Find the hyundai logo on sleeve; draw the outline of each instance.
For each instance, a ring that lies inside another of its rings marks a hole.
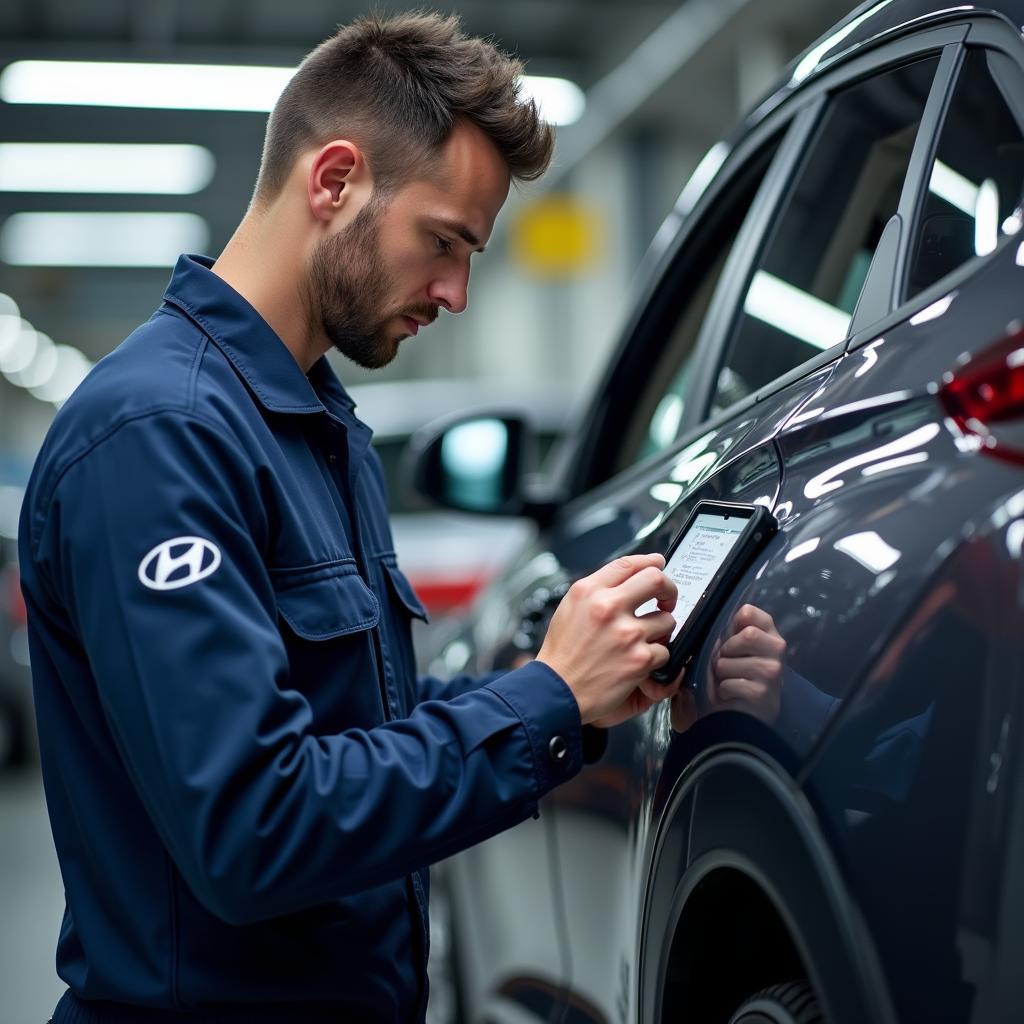
[[[156,546],[144,557],[138,568],[138,579],[148,588],[159,591],[177,589],[196,582],[211,575],[220,565],[221,553],[213,543],[201,537],[183,536],[167,540]]]

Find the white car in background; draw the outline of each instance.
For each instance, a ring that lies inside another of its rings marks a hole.
[[[406,445],[418,430],[435,422],[478,409],[499,407],[511,413],[521,413],[530,423],[539,439],[535,468],[567,426],[572,405],[565,388],[542,383],[459,379],[424,379],[354,385],[347,390],[357,406],[356,415],[374,430],[373,443],[382,460],[388,488],[395,547],[400,565],[435,620],[468,604],[482,586],[507,564],[535,527],[528,519],[509,517],[485,517],[436,509],[414,492],[404,470]],[[461,457],[487,457],[477,444],[454,454]]]

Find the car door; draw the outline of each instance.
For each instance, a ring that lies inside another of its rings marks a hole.
[[[687,395],[695,424],[683,437],[667,456],[641,461],[575,503],[550,548],[565,576],[583,574],[622,550],[664,550],[697,501],[709,498],[777,507],[784,480],[776,439],[782,428],[814,407],[835,371],[857,317],[874,257],[885,258],[885,228],[897,211],[936,73],[951,63],[954,36],[943,32],[918,48],[899,46],[832,78],[795,117],[763,193],[747,221],[759,220],[757,237],[740,237],[746,247],[723,275],[706,323],[717,323],[719,332],[705,335],[689,376],[696,389]],[[559,889],[562,939],[570,954],[562,989],[562,1020],[630,1019],[637,1009],[637,946],[644,891],[644,853],[656,821],[656,800],[673,732],[667,707],[610,731],[605,757],[544,801]],[[708,639],[725,639],[739,605],[758,592],[756,574],[785,538],[781,537],[740,582]],[[656,430],[675,394],[671,385],[656,403],[646,395],[637,407],[656,410],[646,431]],[[794,764],[808,751],[814,736],[801,734],[786,754]],[[691,670],[698,678],[708,673],[711,641]],[[789,725],[764,716],[784,741],[790,742]],[[631,423],[622,433],[629,443],[644,433]],[[609,464],[621,465],[622,451]]]
[[[630,541],[642,520],[665,510],[689,483],[694,483],[752,426],[753,418],[720,430],[693,449],[685,474],[652,493],[634,482],[639,478],[662,479],[665,450],[677,445],[683,403],[686,399],[685,366],[697,347],[715,290],[740,247],[736,237],[748,237],[772,174],[777,183],[783,170],[772,163],[791,124],[782,118],[739,151],[741,159],[728,177],[731,188],[715,187],[705,201],[707,215],[690,238],[694,247],[683,249],[676,238],[665,255],[652,301],[643,301],[620,358],[631,368],[641,367],[643,379],[651,375],[650,360],[659,362],[655,377],[665,382],[662,394],[650,385],[639,398],[641,423],[611,451],[599,448],[589,471],[611,477],[620,464],[638,463],[603,489],[604,499],[595,490],[566,510],[551,532],[539,538],[517,569],[488,589],[478,602],[467,633],[451,638],[435,664],[440,672],[508,668],[531,652],[563,586]],[[564,989],[572,972],[571,951],[562,931],[554,818],[543,812],[538,821],[530,821],[462,854],[445,865],[459,941],[465,1008],[469,1020],[545,1020],[562,1013]],[[620,408],[599,403],[614,416]],[[635,360],[640,349],[648,365]]]
[[[806,771],[806,793],[829,832],[845,881],[872,931],[900,1019],[1010,1020],[1011,975],[992,966],[1009,952],[1000,939],[1012,791],[1000,777],[1015,741],[1020,692],[1020,490],[1024,478],[1018,461],[987,457],[980,435],[960,432],[950,421],[943,389],[1015,337],[1021,319],[1021,202],[1024,189],[1024,70],[1019,33],[980,18],[958,49],[944,102],[919,170],[900,247],[892,253],[887,316],[851,338],[848,357],[816,404],[784,430],[778,440],[789,470],[781,499],[795,517],[787,561],[763,578],[791,623],[789,640],[804,647],[796,668],[835,703],[834,719]],[[997,424],[989,440],[1020,437],[1011,417]],[[828,650],[809,642],[815,630],[829,637]],[[806,583],[831,577],[817,594]]]

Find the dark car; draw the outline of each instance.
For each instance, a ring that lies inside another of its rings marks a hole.
[[[656,241],[642,293],[602,385],[542,487],[528,486],[519,458],[523,425],[506,417],[507,459],[484,488],[457,478],[443,460],[445,433],[422,439],[417,471],[422,489],[447,506],[525,515],[538,527],[513,568],[486,590],[437,661],[450,669],[507,667],[537,648],[552,610],[567,586],[622,552],[666,551],[698,500],[767,506],[780,528],[731,588],[686,673],[697,715],[664,704],[608,732],[604,756],[545,800],[538,818],[446,864],[454,959],[465,1017],[475,1021],[882,1022],[1024,1021],[1024,571],[1024,41],[1024,3],[952,6],[892,0],[863,6],[791,67],[784,81],[706,161]],[[785,641],[784,669],[769,699],[711,701],[718,649],[746,605],[762,610]]]

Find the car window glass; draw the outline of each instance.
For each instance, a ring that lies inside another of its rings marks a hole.
[[[789,192],[749,286],[719,377],[711,413],[724,409],[845,338],[876,247],[888,219],[896,212],[920,120],[939,59],[935,56],[882,73],[844,89],[833,96]]]
[[[684,247],[679,259],[686,264],[670,274],[661,287],[669,292],[668,313],[660,319],[661,328],[655,331],[651,346],[656,355],[623,437],[614,468],[617,472],[670,446],[678,436],[686,404],[691,355],[721,273],[767,169],[782,137],[781,131],[761,148],[744,169],[734,176],[732,186],[708,211],[702,231],[698,229],[693,243]]]
[[[966,56],[939,139],[926,193],[912,243],[906,298],[910,298],[948,274],[970,258],[992,252],[1019,203],[1024,182],[1024,136],[991,75],[984,50],[972,50]]]

